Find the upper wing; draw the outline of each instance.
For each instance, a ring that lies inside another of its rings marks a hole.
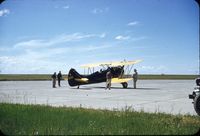
[[[86,68],[91,68],[96,67],[109,65],[108,66],[112,63],[104,62],[106,63],[97,63],[89,64],[81,65],[81,67]]]
[[[101,66],[111,66],[109,67],[119,66],[130,65],[138,63],[142,61],[143,60],[137,60],[133,61],[126,61],[112,62],[99,63],[95,63],[91,64],[81,65],[81,67],[86,68],[91,68]]]
[[[134,61],[127,61],[115,62],[111,63],[111,66],[122,66],[135,64],[141,62],[143,60],[136,60]]]

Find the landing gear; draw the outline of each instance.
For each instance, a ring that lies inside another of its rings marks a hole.
[[[128,87],[128,83],[126,82],[122,82],[124,83],[121,83],[123,87],[123,88],[127,88]]]

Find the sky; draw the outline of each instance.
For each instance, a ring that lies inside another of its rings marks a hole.
[[[75,68],[78,72],[83,73],[83,70],[80,65],[91,63],[120,61],[127,60],[143,60],[142,62],[134,65],[139,74],[198,74],[199,70],[199,8],[196,2],[192,0],[7,0],[0,4],[0,74],[49,74],[60,71],[66,75],[71,68]]]

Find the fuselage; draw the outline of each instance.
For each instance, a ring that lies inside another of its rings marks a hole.
[[[112,77],[115,78],[120,77],[122,75],[124,71],[124,67],[122,66],[120,66],[116,67],[111,67],[105,70],[97,71],[89,75],[83,75],[79,74],[75,69],[71,68],[68,74],[68,82],[70,86],[76,86],[88,84],[97,83],[106,82],[106,73],[110,70],[112,74]],[[81,80],[83,79],[88,79],[86,80]]]

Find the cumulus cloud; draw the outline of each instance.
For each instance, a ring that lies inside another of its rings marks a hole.
[[[114,38],[117,40],[127,40],[131,38],[129,36],[125,36],[119,35]]]
[[[4,73],[14,74],[27,73],[52,73],[58,69],[63,70],[65,69],[61,69],[61,66],[64,64],[61,62],[54,62],[52,63],[51,61],[39,59],[34,58],[29,54],[23,54],[25,55],[17,56],[4,56],[0,57],[0,70]]]
[[[21,73],[51,73],[58,70],[65,71],[70,68],[67,67],[72,67],[72,62],[70,66],[65,63],[72,61],[73,63],[73,59],[70,59],[70,54],[81,54],[89,52],[103,49],[112,47],[110,46],[112,45],[80,45],[82,46],[62,47],[45,48],[44,50],[24,49],[23,53],[17,54],[19,55],[15,55],[7,56],[9,55],[1,56],[0,57],[0,69],[2,73],[18,74]],[[23,48],[20,49],[23,50]]]
[[[10,10],[8,9],[4,9],[0,10],[0,17],[3,16],[5,16],[10,13]]]
[[[42,50],[40,49],[33,49],[21,48],[19,49],[23,52],[13,55],[8,55],[0,56],[0,70],[4,73],[51,73],[57,69],[59,69],[63,67],[64,63],[62,60],[60,60],[66,53],[70,52],[70,48],[66,47],[56,47],[52,48],[46,48]]]
[[[80,44],[83,42],[77,44],[76,40],[77,41],[79,41],[90,38],[103,38],[107,35],[105,33],[99,34],[90,34],[75,33],[71,34],[63,34],[47,39],[39,39],[23,40],[17,43],[10,47],[2,46],[0,48],[0,70],[4,73],[50,73],[58,69],[63,70],[60,68],[64,68],[64,70],[66,70],[66,66],[65,61],[66,63],[67,59],[71,61],[70,56],[71,58],[70,54],[86,54],[91,51],[94,51],[112,47],[112,45],[105,44],[93,45],[86,45]],[[68,43],[70,42],[69,46],[57,46],[63,43]],[[8,52],[8,51],[16,52],[12,55],[9,55],[4,52]],[[1,53],[1,52],[5,54],[1,54]]]
[[[139,22],[137,21],[132,21],[134,22],[130,22],[126,25],[131,26],[135,26],[139,24]]]

